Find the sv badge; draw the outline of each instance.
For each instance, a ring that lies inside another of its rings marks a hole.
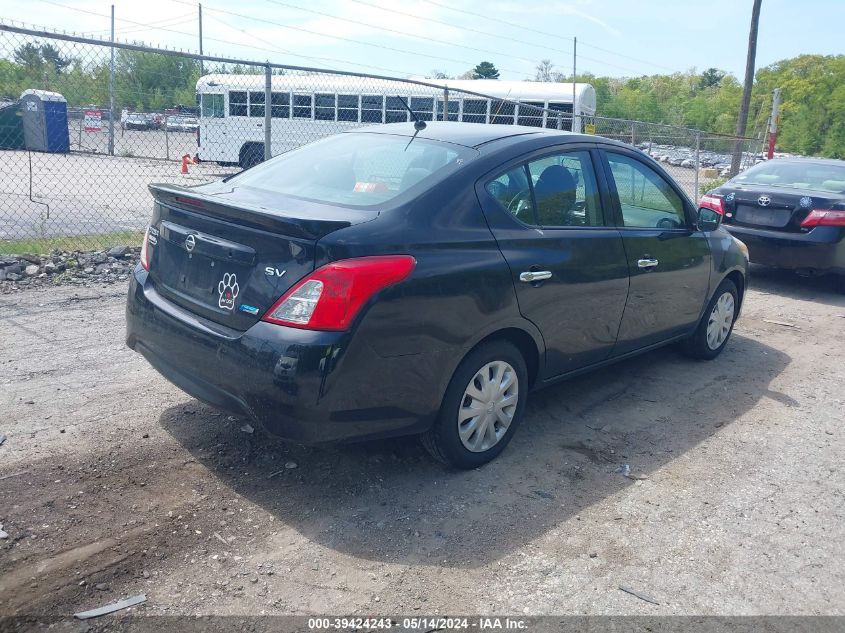
[[[267,276],[279,278],[283,277],[286,273],[286,270],[280,270],[274,267],[267,266],[264,271]]]

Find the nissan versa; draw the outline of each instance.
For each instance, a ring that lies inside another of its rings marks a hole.
[[[693,358],[713,359],[724,349],[743,300],[748,264],[746,247],[719,226],[720,215],[711,209],[696,210],[677,185],[653,160],[631,146],[597,137],[527,127],[433,122],[428,124],[388,124],[340,134],[290,152],[219,182],[191,188],[153,184],[154,210],[128,294],[126,341],[170,381],[204,402],[248,416],[281,437],[309,444],[419,433],[432,455],[457,467],[471,468],[489,461],[504,449],[522,418],[528,392],[574,374],[676,341]]]

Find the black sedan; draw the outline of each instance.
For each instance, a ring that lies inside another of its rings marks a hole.
[[[746,288],[747,259],[742,244],[719,227],[720,216],[707,208],[699,212],[657,163],[630,146],[600,138],[527,127],[432,122],[415,136],[412,124],[391,124],[344,133],[292,151],[220,182],[190,188],[153,184],[153,215],[129,289],[127,343],[172,382],[201,400],[252,418],[274,434],[308,444],[419,433],[434,457],[467,469],[488,462],[504,449],[522,418],[529,390],[673,342],[695,358],[712,359],[726,346]]]
[[[827,273],[835,274],[838,287],[845,293],[845,160],[784,158],[761,163],[740,174],[704,196],[699,204],[723,214],[725,228],[747,244],[752,262],[811,275]]]

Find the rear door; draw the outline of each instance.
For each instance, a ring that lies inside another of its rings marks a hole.
[[[695,228],[693,207],[674,183],[650,165],[644,157],[633,151],[613,148],[601,151],[609,184],[615,221],[621,233],[630,277],[630,288],[614,355],[623,354],[673,337],[688,331],[698,320],[709,289],[711,264],[710,245],[705,234]]]
[[[628,272],[620,231],[608,224],[601,201],[592,144],[545,149],[504,166],[479,183],[477,191],[492,231],[509,266],[522,315],[536,324],[543,336],[547,350],[543,378],[549,378],[607,359],[615,343],[628,289]]]

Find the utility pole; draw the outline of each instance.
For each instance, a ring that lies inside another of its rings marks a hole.
[[[201,57],[203,54],[203,32],[202,9],[202,5],[200,2],[198,5],[198,24],[199,46],[199,53]],[[199,60],[200,72],[201,77],[204,73],[203,66],[203,60],[201,59]]]
[[[779,119],[779,110],[781,91],[780,87],[773,90],[771,116],[769,123],[769,132],[767,158],[772,159],[773,157],[776,143]]]
[[[111,5],[111,36],[110,61],[109,84],[109,128],[108,151],[110,156],[114,156],[114,126],[115,104],[114,94],[115,84],[115,50],[114,46],[115,38],[115,12],[114,5]]]
[[[762,0],[753,0],[752,15],[749,36],[745,78],[741,106],[736,131],[736,136],[741,137],[745,136],[752,89],[754,80],[758,27]],[[736,175],[739,170],[742,156],[743,140],[738,138],[735,145],[730,172],[731,177]]]
[[[577,37],[573,37],[573,67],[572,90],[572,109],[571,116],[570,131],[575,132],[580,132],[580,123],[579,124],[579,129],[576,129],[575,124],[575,113],[576,91],[576,73],[577,51]]]

